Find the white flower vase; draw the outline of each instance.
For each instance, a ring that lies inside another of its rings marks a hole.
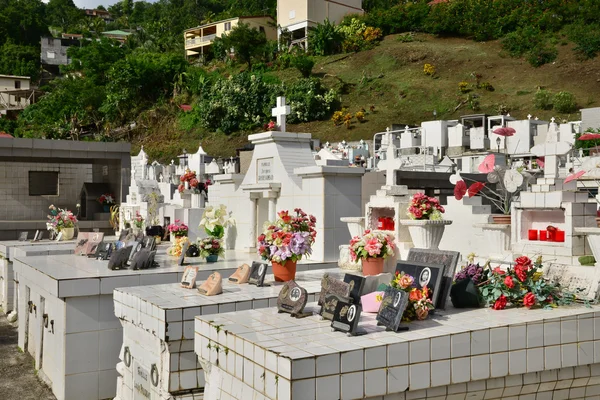
[[[201,208],[201,194],[197,194],[193,193],[192,195],[191,193],[191,208]]]
[[[61,240],[64,241],[72,240],[74,236],[75,230],[75,228],[62,228],[61,231],[63,233],[61,237]]]
[[[401,220],[400,224],[407,226],[414,246],[415,248],[432,249],[436,250],[438,249],[445,230],[445,226],[452,224],[452,221],[444,220],[437,220],[433,221],[429,220]]]

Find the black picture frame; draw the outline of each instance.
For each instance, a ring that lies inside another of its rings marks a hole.
[[[423,263],[415,261],[397,261],[396,268],[397,273],[403,272],[413,277],[414,279],[414,286],[419,289],[421,289],[426,285],[431,291],[431,299],[434,305],[438,304],[438,298],[442,297],[443,285],[442,287],[444,269],[445,267],[441,264],[435,264]]]
[[[338,301],[331,324],[332,330],[339,331],[355,336],[359,322],[362,309],[361,305],[342,301]]]
[[[187,249],[188,251],[189,244],[186,240],[182,245],[181,254],[178,260],[178,264],[179,266],[183,266],[185,264],[185,260]]]
[[[255,285],[259,287],[264,286],[264,282],[265,278],[267,272],[268,264],[263,262],[253,261],[251,267],[250,273],[248,281],[248,284]]]
[[[381,305],[376,317],[378,325],[383,325],[389,330],[394,332],[398,331],[404,313],[408,305],[409,299],[409,294],[406,292],[390,286],[386,288]]]
[[[411,248],[407,256],[407,261],[416,261],[425,263],[440,264],[444,265],[444,267],[442,295],[438,297],[438,301],[435,305],[436,309],[445,309],[448,302],[453,280],[458,264],[460,257],[460,252],[452,251]]]

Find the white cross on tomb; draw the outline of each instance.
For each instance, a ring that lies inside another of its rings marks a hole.
[[[290,106],[287,107],[285,97],[277,97],[277,103],[276,107],[272,109],[272,116],[276,117],[277,121],[277,125],[279,126],[281,132],[286,132],[286,116],[290,114],[291,112]]]

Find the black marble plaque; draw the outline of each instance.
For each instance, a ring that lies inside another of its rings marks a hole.
[[[398,261],[396,267],[396,272],[403,272],[414,277],[414,286],[419,289],[422,289],[425,285],[432,291],[431,299],[435,307],[442,292],[442,287],[444,266],[440,264],[431,264],[412,261]]]
[[[102,242],[96,247],[96,252],[92,257],[97,259],[98,260],[108,260],[112,253],[113,247],[111,243]]]
[[[116,270],[123,269],[127,268],[127,262],[129,258],[132,249],[131,245],[123,248],[112,253],[107,267],[111,270]]]
[[[128,261],[129,266],[130,265],[136,253],[142,250],[143,246],[141,242],[142,241],[137,241],[132,243],[133,244],[127,247],[132,247]]]
[[[362,309],[360,304],[353,304],[349,302],[339,301],[338,302],[335,309],[331,326],[334,330],[343,332],[355,336],[358,325]]]
[[[144,249],[148,249],[151,251],[155,250],[156,248],[156,246],[155,237],[151,236],[145,236],[142,241],[142,245]]]
[[[440,290],[440,294],[438,297],[438,302],[434,305],[438,309],[445,309],[449,296],[450,291],[460,256],[460,252],[411,248],[407,257],[407,261],[416,261],[426,263],[444,265],[444,271],[442,281],[442,287]]]
[[[183,266],[185,263],[185,258],[187,250],[188,250],[189,244],[186,240],[182,245],[181,254],[178,260],[178,264],[179,266]]]
[[[248,281],[249,284],[252,284],[260,287],[264,285],[264,281],[267,271],[267,267],[268,267],[267,263],[263,263],[254,261],[252,264],[250,274]]]
[[[118,240],[119,241],[124,242],[127,237],[131,231],[130,229],[123,229],[120,233]]]
[[[131,269],[136,270],[146,269],[146,267],[148,260],[150,256],[150,250],[144,248],[135,253],[131,262]]]
[[[402,320],[402,317],[408,304],[408,293],[404,291],[391,287],[389,287],[385,290],[383,299],[376,318],[378,324],[383,325],[389,330],[396,332],[397,331]]]
[[[325,273],[321,280],[321,289],[318,301],[318,305],[322,306],[324,302],[326,295],[333,294],[343,297],[347,298],[350,294],[350,285],[329,275],[329,273]]]
[[[332,320],[334,315],[337,304],[341,301],[347,303],[352,304],[353,300],[348,296],[344,297],[333,293],[329,293],[324,296],[323,303],[321,306],[320,313],[323,319]]]
[[[307,302],[307,291],[298,285],[295,281],[291,280],[284,284],[278,296],[277,304],[279,312],[284,312],[289,313],[295,316],[301,314]]]
[[[20,232],[18,241],[27,241],[28,239],[28,232]]]
[[[362,290],[364,285],[365,277],[346,273],[344,277],[344,282],[349,283],[349,295],[353,300],[354,304],[360,304],[360,298],[362,294]]]

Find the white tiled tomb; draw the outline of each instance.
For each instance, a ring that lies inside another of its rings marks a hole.
[[[600,393],[600,307],[575,306],[555,309],[551,311],[519,309],[496,311],[489,309],[439,311],[429,320],[410,323],[410,331],[393,333],[376,326],[373,314],[362,314],[359,327],[368,331],[367,335],[350,337],[330,329],[330,321],[323,321],[317,316],[295,319],[272,308],[196,317],[194,349],[202,363],[207,364],[204,400],[229,399],[325,400],[330,399],[491,399],[597,399]],[[315,303],[306,307],[316,310]]]
[[[140,385],[155,399],[191,399],[200,395],[204,390],[204,372],[194,353],[194,317],[200,315],[265,308],[275,305],[282,284],[273,282],[273,275],[267,275],[265,281],[273,286],[261,287],[246,284],[240,285],[228,283],[226,273],[223,278],[223,294],[216,296],[206,296],[199,294],[196,289],[184,289],[178,284],[168,284],[116,289],[114,293],[115,313],[120,320],[123,327],[123,347],[120,355],[121,361],[117,367],[119,374],[116,400],[135,400]],[[309,293],[309,301],[314,301],[320,291],[321,279],[326,270],[312,270],[297,273],[296,280]],[[142,375],[150,376],[154,367],[157,373],[156,387],[151,381],[140,378],[137,373],[142,370]],[[329,272],[335,276],[336,272]]]

